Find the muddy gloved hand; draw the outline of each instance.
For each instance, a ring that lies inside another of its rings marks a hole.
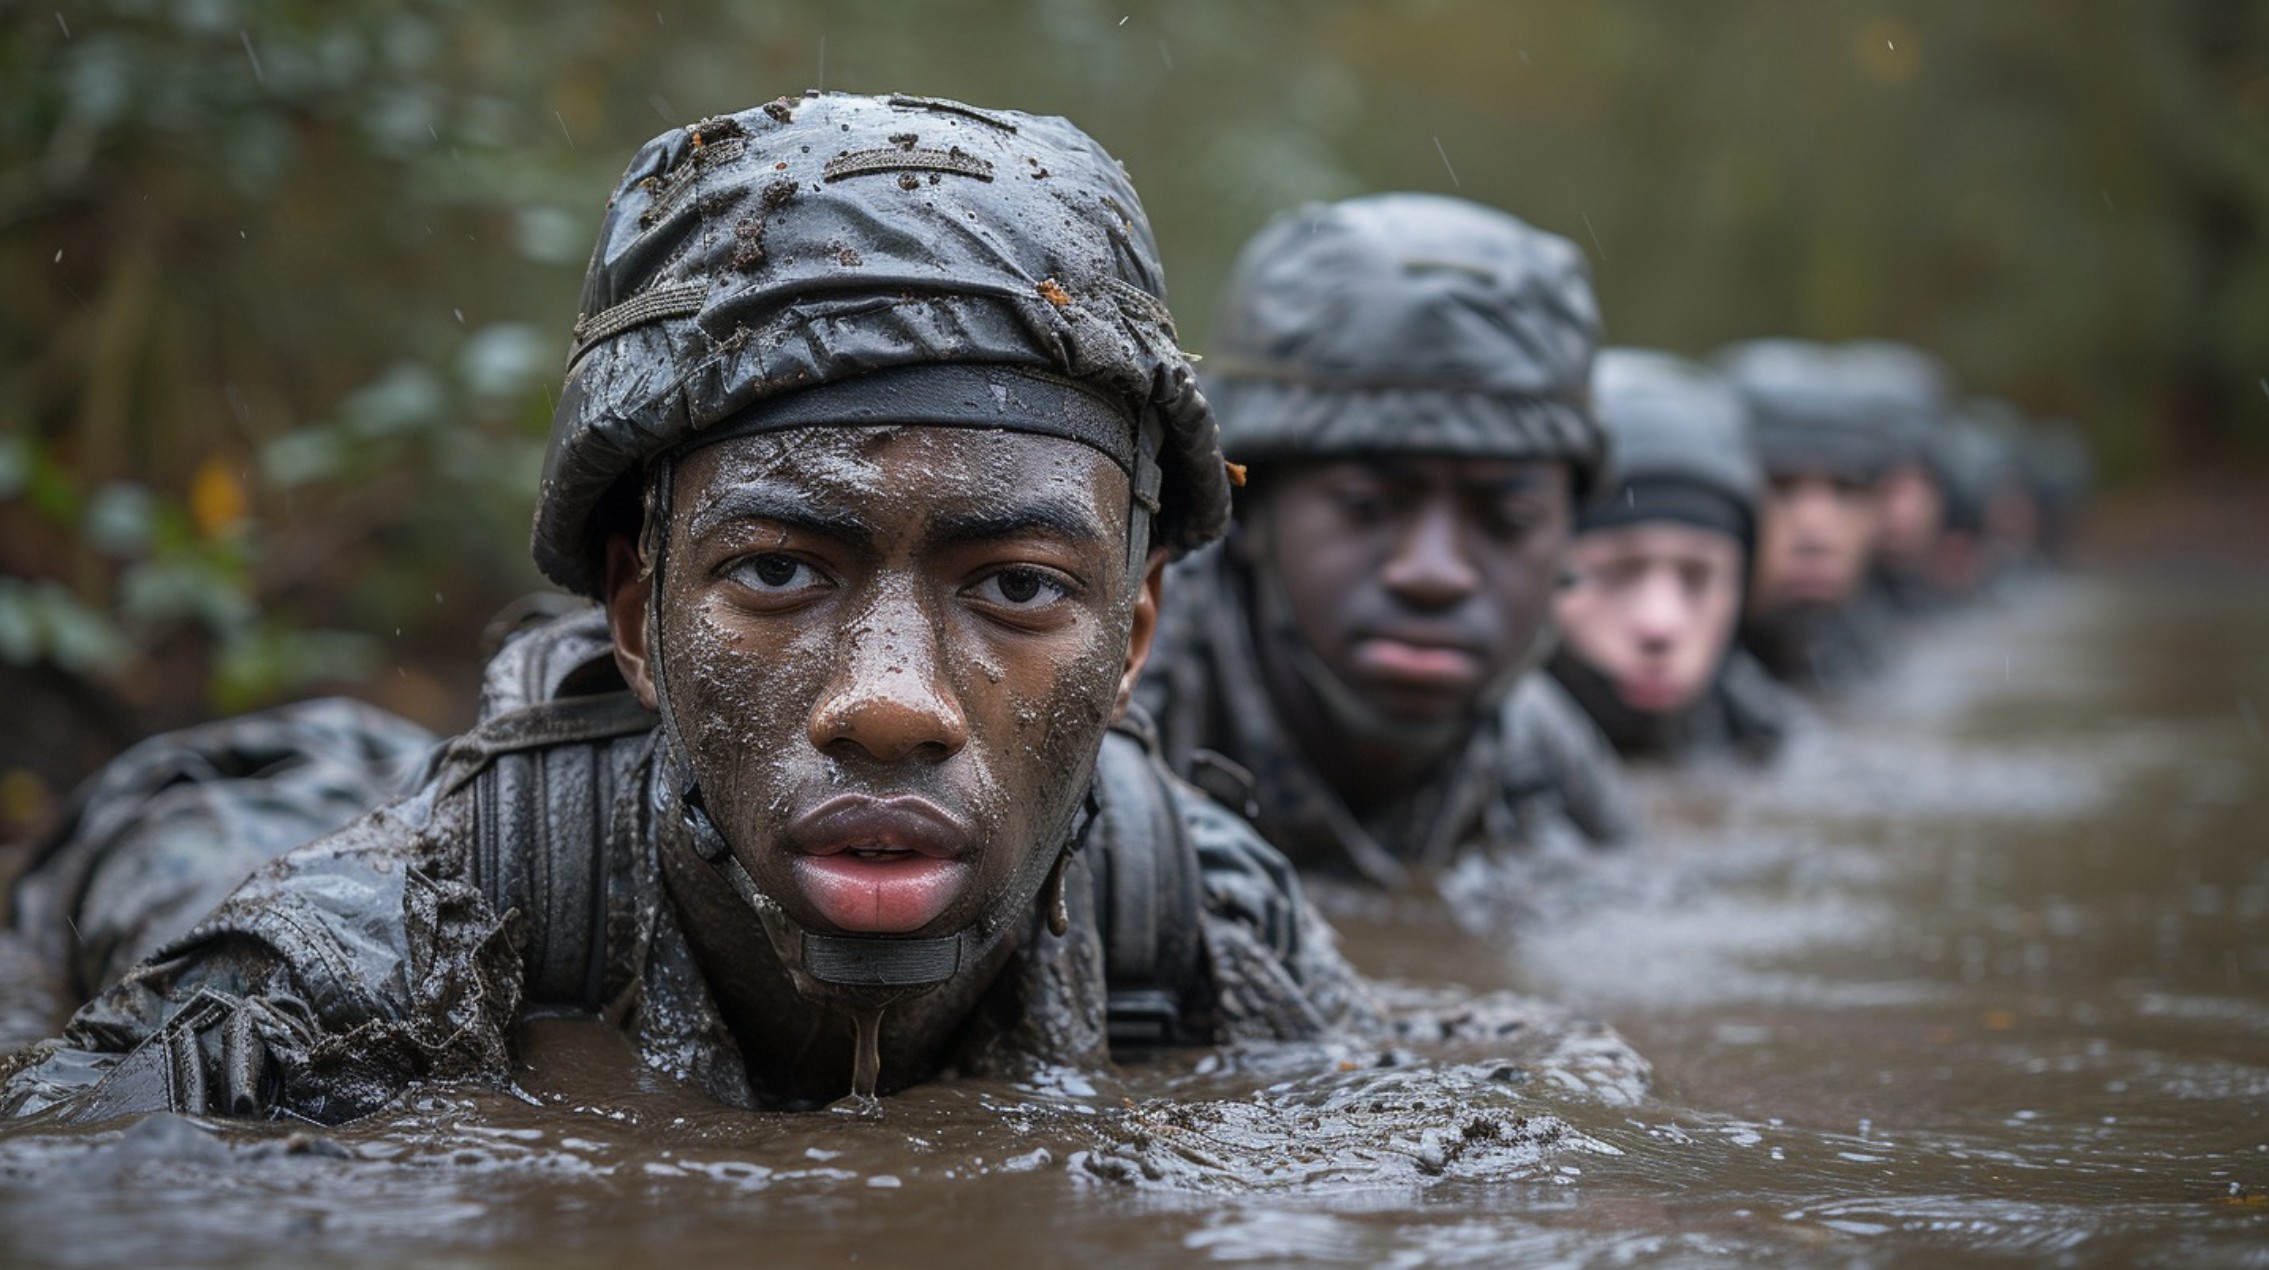
[[[246,1001],[206,988],[123,1058],[67,1116],[72,1122],[89,1123],[162,1111],[243,1118],[265,1115],[281,1082],[280,1075]]]

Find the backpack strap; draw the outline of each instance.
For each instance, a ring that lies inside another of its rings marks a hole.
[[[1107,733],[1096,767],[1096,819],[1089,842],[1095,903],[1104,951],[1109,1040],[1114,1050],[1177,1043],[1183,1037],[1192,986],[1202,982],[1201,892],[1198,860],[1167,773],[1142,733],[1115,728]]]
[[[657,720],[616,675],[603,611],[585,605],[546,621],[523,624],[509,633],[485,671],[479,725],[450,745],[443,769],[452,771],[444,795],[470,787],[474,806],[473,869],[493,911],[522,915],[526,1002],[591,1012],[603,1005],[608,957],[607,908],[618,816],[625,805],[625,781]]]
[[[470,776],[474,801],[474,868],[487,901],[498,914],[519,910],[525,924],[525,997],[530,1002],[592,1011],[603,1003],[612,822],[623,790],[623,776],[637,768],[618,747],[642,745],[656,718],[631,693],[623,692],[534,704],[484,723],[465,739],[478,745],[480,767]]]

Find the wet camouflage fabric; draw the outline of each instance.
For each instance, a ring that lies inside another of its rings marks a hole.
[[[10,924],[54,968],[70,1000],[85,1001],[166,942],[182,934],[262,864],[359,816],[397,791],[437,738],[413,723],[358,701],[330,698],[292,704],[151,739],[128,749],[74,792],[58,825],[43,837],[9,895]]]
[[[1601,325],[1585,255],[1574,243],[1479,203],[1433,194],[1385,193],[1296,208],[1274,218],[1242,248],[1222,292],[1204,379],[1221,420],[1221,442],[1232,458],[1261,469],[1302,459],[1377,453],[1557,460],[1567,463],[1579,501],[1593,489],[1607,458],[1606,437],[1589,404],[1589,375]]]
[[[1166,611],[1136,699],[1156,722],[1167,765],[1229,802],[1248,792],[1255,826],[1302,869],[1355,874],[1387,886],[1399,883],[1412,864],[1437,869],[1470,852],[1575,850],[1622,840],[1634,833],[1637,819],[1619,769],[1598,732],[1543,673],[1525,674],[1499,709],[1483,718],[1461,752],[1420,788],[1366,818],[1357,818],[1286,735],[1269,700],[1253,646],[1246,588],[1223,552],[1217,548],[1196,554],[1171,570]],[[1243,770],[1224,781],[1216,756]],[[1236,786],[1242,773],[1251,776],[1249,792]]]
[[[1669,714],[1635,711],[1623,706],[1606,678],[1561,647],[1548,664],[1549,672],[1591,719],[1622,758],[1687,764],[1725,755],[1759,763],[1772,759],[1807,718],[1807,708],[1789,689],[1774,681],[1759,662],[1738,648],[1732,650],[1701,698],[1685,710]]]
[[[485,897],[478,851],[483,811],[474,778],[516,716],[507,710],[439,752],[411,790],[331,834],[271,861],[197,924],[80,1010],[61,1037],[16,1055],[0,1092],[0,1114],[25,1115],[70,1103],[56,1113],[82,1120],[163,1108],[240,1116],[294,1116],[332,1124],[369,1113],[416,1082],[458,1080],[510,1084],[513,1028],[533,1001],[525,955],[526,914],[495,911]],[[1185,1023],[1206,1040],[1299,1039],[1376,1022],[1360,982],[1337,952],[1332,931],[1306,906],[1288,865],[1234,816],[1178,785],[1172,795],[1198,855],[1203,891],[1203,1005]],[[648,732],[602,751],[615,764],[607,825],[604,881],[602,1016],[626,1030],[650,1066],[732,1105],[756,1104],[743,1065],[661,881],[658,851],[667,836],[686,832]],[[1083,856],[1068,887],[1075,923],[1063,939],[1043,934],[1038,920],[951,1048],[945,1065],[966,1072],[997,1072],[1057,1063],[1091,1066],[1107,1061],[1103,962]],[[525,635],[492,663],[483,709],[526,697],[527,640],[592,639],[595,611]],[[507,824],[500,841],[526,853],[531,830]]]

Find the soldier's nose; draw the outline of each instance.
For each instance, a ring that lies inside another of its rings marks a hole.
[[[854,750],[879,762],[942,761],[959,752],[968,742],[968,723],[955,691],[945,674],[945,662],[932,624],[899,614],[900,621],[868,621],[843,645],[839,663],[810,715],[810,743],[824,751]]]
[[[1442,609],[1455,606],[1474,593],[1481,581],[1472,563],[1466,557],[1454,508],[1438,503],[1430,503],[1420,509],[1395,544],[1395,548],[1380,575],[1385,586],[1405,602],[1420,609]]]

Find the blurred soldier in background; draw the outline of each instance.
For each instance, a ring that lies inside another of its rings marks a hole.
[[[1929,580],[1936,543],[1944,523],[1946,478],[1935,462],[1933,439],[1948,408],[1947,375],[1937,359],[1910,346],[1887,341],[1856,341],[1837,349],[1846,374],[1882,415],[1881,424],[1892,441],[1892,457],[1877,486],[1879,512],[1870,588],[1891,613],[1910,617],[1932,611],[1941,602]]]
[[[2027,478],[2033,490],[2039,514],[2039,554],[2046,564],[2067,563],[2079,510],[2094,482],[2093,462],[2087,445],[2075,425],[2064,419],[2037,420],[2028,431],[2023,442],[2023,462]]]
[[[1613,760],[1595,730],[1536,667],[1549,648],[1549,602],[1561,575],[1572,514],[1599,481],[1606,442],[1587,400],[1599,320],[1582,255],[1572,244],[1489,208],[1435,195],[1389,194],[1303,208],[1275,220],[1245,246],[1226,287],[1205,380],[1221,414],[1225,451],[1251,469],[1231,540],[1171,577],[1172,613],[1137,698],[1152,712],[1170,765],[1228,800],[1249,803],[1263,832],[1304,867],[1349,872],[1391,886],[1414,864],[1442,866],[1467,852],[1615,840],[1631,823]]]
[[[1970,398],[1959,405],[1935,440],[1937,461],[1947,478],[1946,526],[1933,571],[1934,587],[1951,598],[1975,598],[1990,591],[2005,574],[2035,558],[2039,530],[2038,503],[2020,460],[2022,416],[2009,402],[1991,398]]]
[[[1899,444],[1870,376],[1835,348],[1806,341],[1773,338],[1734,345],[1717,354],[1717,364],[1749,404],[1768,484],[1740,639],[1777,679],[1806,688],[1831,691],[1850,685],[1880,664],[1885,617],[1865,592],[1881,516],[1880,483],[1899,455]]]
[[[1593,376],[1595,407],[1612,435],[1615,484],[1578,514],[1569,560],[1572,578],[1554,605],[1562,641],[1549,667],[1625,758],[1684,759],[1731,752],[1760,760],[1777,750],[1799,710],[1796,700],[1733,642],[1742,607],[1763,480],[1745,404],[1739,395],[1710,371],[1665,353],[1611,348],[1600,355]]]

